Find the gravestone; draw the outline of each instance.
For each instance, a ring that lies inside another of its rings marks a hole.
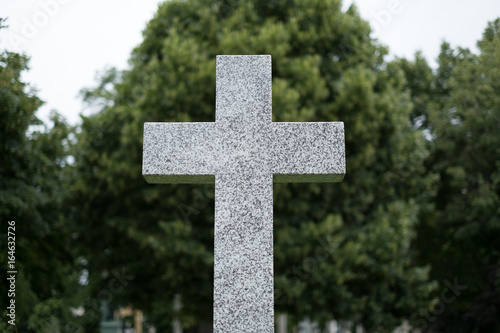
[[[272,121],[272,93],[271,56],[267,55],[251,56],[216,56],[216,107],[215,122],[175,123],[144,123],[144,134],[143,175],[149,183],[215,183],[214,270],[214,332],[274,332],[273,243],[273,182],[332,182],[341,181],[345,173],[344,127],[342,122],[281,123]]]
[[[306,318],[299,322],[298,327],[298,333],[321,333],[321,330],[318,323],[310,320],[307,316]]]

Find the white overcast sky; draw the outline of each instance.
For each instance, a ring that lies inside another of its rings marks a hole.
[[[153,17],[160,0],[21,0],[0,0],[0,17],[8,17],[9,28],[0,30],[0,48],[18,52],[24,52],[31,57],[30,70],[23,78],[38,90],[38,94],[46,103],[39,111],[40,118],[46,121],[50,110],[54,109],[64,115],[71,124],[79,123],[79,113],[86,113],[77,94],[81,88],[94,86],[96,72],[110,65],[125,70],[131,49],[139,44],[147,21]],[[500,0],[344,0],[344,9],[355,1],[363,18],[369,21],[377,38],[390,49],[391,56],[412,58],[419,49],[433,66],[441,44],[445,39],[454,46],[468,47],[476,51],[476,41],[480,38],[488,22],[500,17]]]

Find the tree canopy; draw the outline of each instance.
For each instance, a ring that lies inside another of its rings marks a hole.
[[[425,61],[420,56],[413,62],[401,60],[415,102],[414,113],[417,124],[428,131],[431,154],[426,161],[427,169],[438,176],[435,186],[437,194],[432,198],[433,210],[421,222],[418,241],[421,261],[432,264],[432,277],[441,282],[441,291],[448,287],[443,281],[456,281],[462,288],[454,301],[446,306],[441,315],[426,324],[429,328],[444,332],[500,332],[500,290],[500,198],[500,163],[500,80],[500,18],[489,24],[478,44],[480,54],[476,55],[466,48],[452,49],[448,43],[443,43],[438,61],[438,67],[434,75]]]
[[[1,331],[15,331],[13,326],[3,323],[9,319],[5,312],[11,298],[16,300],[16,323],[21,331],[47,324],[51,318],[68,318],[70,302],[66,297],[72,283],[78,279],[78,267],[71,248],[71,225],[66,218],[63,206],[68,179],[65,170],[69,147],[66,142],[70,129],[61,117],[54,112],[50,129],[37,119],[35,113],[42,103],[30,85],[22,81],[21,74],[28,69],[28,57],[14,52],[1,51],[0,58],[0,157],[0,218],[2,229],[0,260],[2,268],[2,277],[7,270],[8,256],[14,258],[14,271],[17,271],[15,283],[15,297],[8,297],[9,283],[0,284],[2,322],[0,326]],[[7,239],[8,221],[15,221],[11,237]],[[7,240],[15,242],[14,252],[7,254]],[[53,311],[41,316],[40,312],[50,307]],[[56,307],[50,305],[62,305]]]

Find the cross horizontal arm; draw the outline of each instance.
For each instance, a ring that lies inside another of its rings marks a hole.
[[[192,123],[159,123],[153,122],[144,124],[143,161],[142,173],[148,183],[214,183],[215,166],[214,161],[215,155],[215,123],[206,122]]]
[[[341,182],[346,172],[345,159],[345,149],[344,126],[343,122],[323,122],[295,123],[277,122],[272,124],[272,172],[274,176],[274,182]]]

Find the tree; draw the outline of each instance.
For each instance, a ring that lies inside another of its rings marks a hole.
[[[8,318],[4,312],[11,299],[16,301],[16,323],[18,331],[39,332],[39,330],[29,330],[28,322],[38,322],[50,318],[39,314],[37,310],[49,303],[65,301],[65,307],[57,308],[61,313],[58,319],[69,318],[69,300],[66,293],[71,278],[76,279],[79,273],[71,248],[70,227],[62,209],[65,196],[66,175],[64,171],[67,155],[67,147],[64,143],[69,133],[69,127],[57,114],[53,114],[52,119],[53,125],[50,130],[35,116],[35,112],[42,104],[35,91],[26,83],[21,80],[21,73],[28,69],[28,56],[2,50],[0,55],[0,157],[0,218],[2,231],[0,261],[2,269],[3,282],[8,277],[3,275],[6,271],[8,259],[7,242],[14,240],[7,238],[8,221],[15,221],[15,229],[8,230],[15,234],[8,235],[15,238],[15,248],[12,254],[15,258],[14,270],[17,271],[15,297],[6,297],[11,284],[4,283],[0,284],[2,322]],[[13,330],[14,326],[2,323],[2,331]],[[0,18],[0,26],[5,21]]]
[[[405,73],[410,83],[412,77],[417,77],[417,82],[424,82],[425,90],[409,84],[413,95],[423,101],[418,112],[426,120],[421,122],[428,131],[429,138],[428,142],[432,152],[426,162],[429,171],[438,175],[435,185],[437,189],[435,196],[431,198],[434,211],[421,221],[417,243],[420,251],[420,261],[432,264],[431,276],[440,282],[439,292],[445,292],[452,284],[460,286],[452,301],[446,302],[441,298],[441,304],[437,303],[425,320],[419,320],[429,331],[452,332],[500,332],[500,259],[499,255],[500,197],[500,167],[498,160],[500,153],[500,86],[498,69],[500,65],[500,18],[489,24],[478,44],[481,54],[473,54],[470,50],[460,48],[453,50],[447,42],[442,45],[438,69],[429,77],[430,68],[417,58],[415,63],[406,62]]]
[[[281,0],[275,1],[190,0],[164,2],[144,32],[144,40],[132,53],[130,70],[122,72],[108,71],[97,89],[84,91],[86,101],[99,103],[103,108],[98,114],[84,118],[75,151],[74,217],[81,229],[78,234],[83,255],[88,259],[90,276],[102,289],[110,280],[101,278],[103,272],[125,269],[135,280],[111,299],[117,305],[130,303],[146,312],[150,321],[161,330],[169,331],[173,317],[179,316],[188,332],[200,322],[211,322],[213,265],[213,188],[183,185],[147,185],[141,176],[142,126],[145,121],[213,121],[215,100],[215,55],[220,54],[271,54],[273,58],[273,116],[275,121],[345,121],[348,175],[342,184],[275,185],[275,260],[276,312],[285,311],[299,318],[305,315],[324,321],[333,318],[352,320],[370,331],[389,331],[411,313],[427,306],[434,284],[428,281],[428,267],[414,265],[411,245],[419,211],[418,198],[429,194],[432,177],[427,176],[423,163],[428,153],[421,133],[409,124],[412,105],[401,68],[384,61],[386,50],[369,38],[370,28],[360,17],[354,6],[342,13],[340,0]],[[183,308],[177,313],[171,304],[176,294],[182,295]]]

